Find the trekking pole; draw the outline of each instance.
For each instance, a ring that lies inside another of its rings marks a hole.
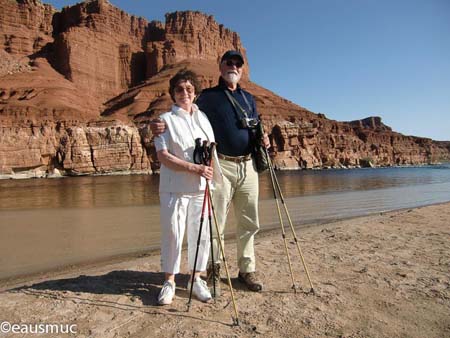
[[[213,298],[216,299],[216,271],[214,267],[215,261],[214,257],[213,240],[212,224],[211,215],[212,214],[211,209],[211,204],[212,203],[208,203],[208,221],[210,234],[210,246],[211,264],[212,268],[213,290]],[[202,157],[202,161],[205,165],[212,166],[212,156],[213,152],[212,151],[214,142],[213,144],[212,142],[209,148],[207,141],[203,141]],[[209,196],[206,189],[210,190],[208,185],[205,190],[205,198],[208,198],[208,202],[209,202]],[[199,138],[197,144],[201,145],[200,144],[200,140]]]
[[[282,236],[289,267],[292,283],[292,287],[291,287],[294,291],[294,293],[297,293],[297,289],[295,283],[292,267],[289,251],[288,249],[286,235],[283,220],[281,213],[278,199],[275,184],[273,174],[274,176],[273,168],[271,163],[270,160],[268,160],[271,180],[274,197],[276,204],[278,215],[280,222],[282,232]],[[266,147],[265,150],[267,158],[269,159],[269,155]]]
[[[283,196],[277,177],[274,172],[274,177],[277,189],[279,193],[280,198],[284,207],[285,212],[288,219],[289,223],[294,239],[297,249],[299,254],[309,282],[310,286],[311,287],[310,292],[314,294],[315,293],[313,285],[310,276],[304,257],[298,240],[296,234],[294,227]],[[269,161],[270,163],[270,158]],[[273,166],[272,169],[273,171]]]
[[[305,260],[297,238],[295,230],[288,210],[276,175],[270,158],[266,147],[264,152],[266,153],[269,165],[269,171],[270,169],[272,183],[275,183],[275,187],[277,188],[278,195],[279,195],[287,217],[294,239],[296,246],[304,268],[311,288],[310,292],[314,294],[315,292]],[[262,132],[263,130],[262,122],[261,123]],[[278,200],[277,203],[278,206]]]
[[[217,236],[218,234],[218,240],[220,252],[224,265],[226,273],[228,283],[230,290],[231,296],[235,317],[232,317],[234,325],[239,326],[239,321],[238,312],[235,300],[234,293],[229,272],[224,250],[219,231],[217,218],[212,200],[212,197],[209,183],[207,180],[207,187],[209,206],[211,209],[213,215]],[[210,148],[210,155],[211,159],[209,164],[212,165],[212,157],[216,144],[217,143],[211,142]],[[213,268],[214,270],[214,265]]]
[[[195,255],[194,264],[192,272],[191,283],[190,288],[189,299],[187,305],[187,312],[189,312],[191,304],[193,290],[193,286],[195,277],[198,255],[200,244],[203,225],[204,220],[205,206],[207,202],[208,204],[207,186],[204,194],[202,207],[200,219],[200,224],[197,242],[196,252]],[[202,156],[201,153],[201,148],[196,146],[195,150],[194,151],[194,163],[195,161],[197,156]],[[196,140],[196,145],[198,144],[197,140],[201,140],[199,139]]]
[[[212,268],[213,288],[213,298],[215,299],[217,298],[216,287],[216,272],[214,268],[215,261],[214,256],[213,241],[212,222],[212,218],[211,203],[208,203],[208,219],[210,234],[210,246],[211,264]],[[209,198],[208,196],[208,200],[209,202]]]

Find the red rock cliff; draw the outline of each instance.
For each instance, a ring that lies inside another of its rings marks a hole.
[[[147,59],[148,63],[147,72],[147,78],[156,74],[165,66],[169,64],[175,64],[187,59],[198,60],[206,60],[211,62],[217,64],[225,51],[231,49],[240,50],[245,58],[245,50],[242,45],[238,34],[217,23],[212,16],[208,16],[199,12],[177,12],[166,14],[166,22],[164,30],[159,22],[152,22],[150,33],[150,40],[147,45]]]
[[[171,101],[167,92],[168,80],[179,68],[190,67],[198,73],[204,87],[216,84],[218,77],[218,61],[225,50],[237,49],[246,55],[238,34],[217,23],[213,17],[197,12],[178,12],[167,14],[165,24],[129,15],[105,0],[90,1],[64,8],[60,13],[37,0],[1,0],[0,25],[2,46],[0,56],[0,177],[23,177],[65,174],[74,175],[116,172],[152,172],[156,167],[152,137],[148,127],[148,120],[169,109]],[[358,121],[340,122],[327,119],[323,114],[315,114],[251,82],[247,68],[242,84],[254,94],[272,143],[272,153],[277,168],[311,168],[432,163],[437,161],[450,160],[450,148],[447,143],[423,138],[404,136],[383,125],[379,117],[372,117]]]
[[[107,99],[138,83],[144,79],[145,69],[145,60],[143,48],[147,39],[147,31],[148,23],[145,19],[132,16],[113,6],[105,0],[78,4],[74,6],[64,8],[61,13],[55,14],[54,29],[55,38],[51,60],[55,68],[69,80],[85,91],[98,98],[102,102]]]
[[[0,0],[1,9],[0,14],[0,42],[2,49],[11,54],[17,56],[28,56],[31,54],[39,52],[48,42],[52,41],[52,20],[55,10],[51,5],[43,4],[37,0],[20,0],[16,1],[8,0]]]

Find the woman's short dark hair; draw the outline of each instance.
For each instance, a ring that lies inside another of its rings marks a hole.
[[[175,103],[175,100],[174,93],[176,85],[181,81],[189,81],[194,87],[195,91],[195,95],[199,94],[201,91],[201,86],[199,81],[197,77],[197,74],[192,71],[185,69],[183,69],[175,74],[170,80],[169,85],[169,92],[172,99]]]

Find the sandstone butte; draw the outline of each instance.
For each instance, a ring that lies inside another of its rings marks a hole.
[[[171,101],[167,91],[169,78],[181,68],[188,67],[200,74],[203,87],[215,85],[218,78],[218,60],[225,50],[234,49],[246,53],[238,34],[217,23],[213,17],[199,12],[186,11],[166,14],[164,23],[130,15],[105,0],[87,1],[56,11],[52,6],[36,0],[0,0],[0,29],[1,33],[0,66],[0,178],[10,178],[119,173],[152,173],[158,169],[149,121],[170,107]],[[333,121],[299,106],[250,81],[248,67],[241,85],[255,95],[258,108],[270,137],[272,146],[271,151],[275,166],[280,169],[300,169],[430,164],[450,160],[450,142],[439,142],[426,138],[401,135],[382,123],[380,117],[369,117],[358,121],[344,122]]]

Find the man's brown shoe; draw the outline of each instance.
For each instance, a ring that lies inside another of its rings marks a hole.
[[[255,272],[244,273],[240,272],[239,272],[238,276],[238,280],[246,285],[249,290],[256,292],[258,292],[262,290],[263,286],[261,282],[257,280]]]

